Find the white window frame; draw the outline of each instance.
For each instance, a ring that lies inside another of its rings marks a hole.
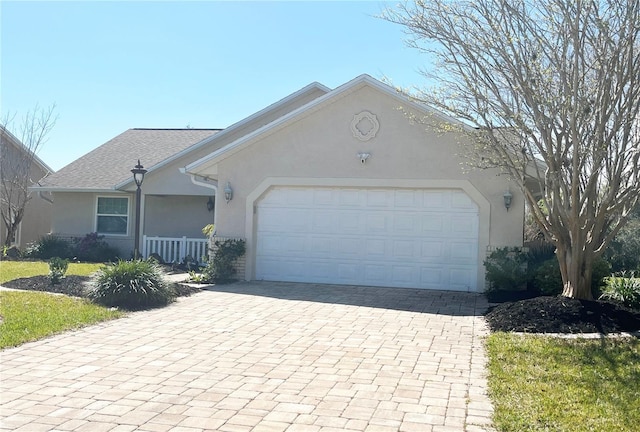
[[[131,223],[131,205],[130,207],[131,200],[129,196],[100,195],[96,197],[94,211],[94,231],[101,235],[109,237],[125,237],[129,236]],[[98,232],[98,216],[122,216],[124,215],[108,214],[99,214],[98,210],[99,198],[108,198],[127,199],[127,225],[125,234],[106,233]]]

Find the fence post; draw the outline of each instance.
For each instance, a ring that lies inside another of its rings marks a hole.
[[[180,253],[179,262],[182,262],[183,260],[186,256],[187,237],[185,236],[183,236],[180,245]]]
[[[145,235],[143,235],[143,243],[142,252],[142,256],[145,260],[147,257],[147,236]]]

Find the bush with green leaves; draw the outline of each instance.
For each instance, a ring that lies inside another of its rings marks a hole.
[[[75,256],[79,261],[94,262],[109,262],[117,260],[119,253],[119,251],[104,240],[104,236],[100,235],[96,232],[86,234],[83,238],[75,239]]]
[[[526,283],[528,278],[527,271],[527,254],[521,248],[509,247],[503,247],[495,250],[485,259],[484,264],[486,271],[486,278],[489,283],[488,291],[496,291],[505,290],[509,291],[522,289]]]
[[[167,305],[175,299],[176,292],[173,286],[165,279],[161,267],[153,260],[134,260],[130,261],[120,261],[115,264],[103,267],[98,273],[94,286],[89,292],[89,298],[95,302],[105,306],[116,307],[132,310],[136,310]]]
[[[639,272],[636,278],[636,274],[632,272],[630,273],[622,272],[606,278],[605,279],[605,284],[602,291],[601,299],[609,300],[613,300],[621,303],[628,307],[640,309],[640,274]]]
[[[617,234],[605,251],[605,258],[609,261],[614,272],[629,271],[640,271],[640,204],[631,218],[627,223]]]
[[[244,255],[246,250],[245,245],[245,241],[241,239],[227,239],[223,240],[217,240],[214,242],[215,252],[202,274],[203,281],[220,283],[232,280],[236,271],[234,265],[237,259]]]
[[[58,257],[53,257],[49,262],[49,280],[52,285],[59,284],[64,277],[67,271],[69,262],[67,259],[63,259]]]
[[[557,258],[553,258],[546,261],[537,268],[534,273],[532,282],[534,289],[544,295],[560,295],[563,290],[563,286],[562,277],[559,264]],[[594,298],[596,298],[600,295],[600,291],[604,278],[610,275],[611,268],[606,260],[601,258],[595,260],[592,267],[592,282],[591,287]]]
[[[23,255],[29,258],[38,258],[47,260],[56,257],[65,259],[69,259],[73,258],[75,254],[73,245],[69,240],[53,235],[48,235],[39,238],[36,242],[29,245]]]

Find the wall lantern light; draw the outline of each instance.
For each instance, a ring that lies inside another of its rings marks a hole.
[[[224,189],[224,194],[226,202],[229,203],[233,198],[233,191],[229,182],[228,181]]]
[[[505,191],[503,195],[504,203],[505,207],[507,210],[508,211],[511,206],[512,202],[513,195],[512,194],[508,189],[507,191]]]
[[[214,210],[215,205],[214,201],[212,197],[209,197],[209,198],[206,204],[208,211],[211,212]]]

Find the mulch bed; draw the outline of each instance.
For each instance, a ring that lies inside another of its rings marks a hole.
[[[588,333],[604,333],[602,334],[640,331],[640,311],[627,308],[619,304],[603,301],[591,301],[572,299],[560,296],[542,296],[535,298],[503,303],[491,308],[485,317],[492,331],[537,333],[569,333],[573,334]]]
[[[87,297],[87,293],[90,288],[92,278],[87,276],[68,275],[57,284],[53,285],[51,284],[48,276],[37,276],[26,278],[21,278],[3,283],[3,287],[25,290],[49,292],[63,294],[78,297]],[[173,284],[178,296],[188,296],[201,290],[200,288],[179,284]]]

